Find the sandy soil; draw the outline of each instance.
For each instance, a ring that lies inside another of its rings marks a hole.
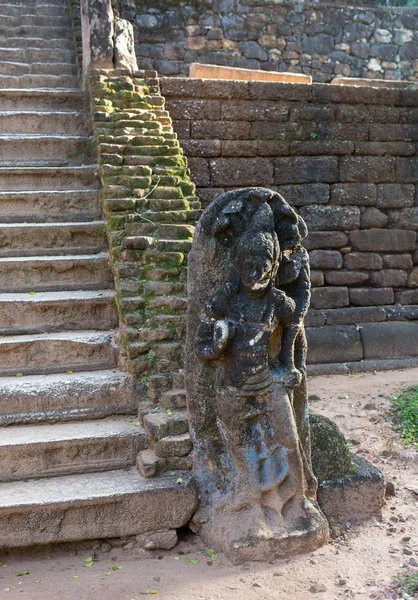
[[[309,390],[313,409],[334,419],[353,444],[353,449],[375,463],[396,486],[396,497],[388,498],[382,517],[362,525],[348,524],[334,531],[334,538],[329,545],[313,553],[267,564],[248,563],[234,568],[222,555],[210,566],[198,536],[186,536],[173,551],[156,551],[145,558],[136,548],[113,548],[108,552],[86,549],[70,550],[66,547],[0,556],[3,566],[0,570],[0,597],[9,599],[52,600],[134,600],[152,595],[163,600],[302,600],[314,597],[330,600],[345,598],[354,600],[397,598],[397,594],[390,591],[392,576],[418,570],[410,562],[418,564],[418,496],[413,490],[418,488],[418,453],[399,444],[386,413],[392,396],[404,385],[418,382],[418,369],[350,376],[345,375],[311,378]],[[89,568],[83,567],[84,559],[94,554],[98,560]],[[326,591],[314,593],[311,589],[315,584],[326,587]]]

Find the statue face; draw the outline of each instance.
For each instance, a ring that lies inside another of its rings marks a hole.
[[[272,259],[267,256],[256,256],[248,255],[243,258],[240,267],[241,281],[246,288],[252,291],[264,290],[269,284],[272,279],[272,274],[274,265]]]

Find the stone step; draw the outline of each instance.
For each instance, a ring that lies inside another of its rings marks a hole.
[[[84,254],[94,254],[107,250],[105,224],[102,220],[95,222],[67,223],[40,223],[34,224],[20,223],[0,224],[0,257],[36,256],[45,255],[57,255],[61,253],[73,255]]]
[[[50,160],[58,157],[69,160],[76,164],[85,164],[92,161],[92,137],[83,135],[49,134],[0,134],[0,161],[9,160],[37,160],[41,155],[43,159]]]
[[[81,189],[87,189],[97,185],[97,166],[87,166],[55,167],[0,167],[0,191],[38,190]]]
[[[2,61],[9,61],[19,63],[47,63],[54,66],[57,63],[70,63],[75,64],[75,51],[63,49],[61,50],[56,49],[56,50],[33,48],[16,48],[0,47],[0,56]]]
[[[4,6],[0,11],[0,31],[5,27],[22,29],[28,26],[32,29],[36,27],[42,31],[44,27],[51,28],[65,29],[67,30],[71,28],[69,17],[67,14],[62,15],[56,14],[48,15],[48,19],[46,20],[44,15],[40,15],[28,14],[26,10],[20,10],[18,14],[9,13],[8,7]]]
[[[32,423],[74,421],[100,418],[116,414],[136,414],[139,402],[143,400],[138,387],[138,380],[117,370],[97,370],[89,372],[85,372],[33,375],[21,377],[0,377],[0,426],[24,423]]]
[[[16,76],[0,75],[0,88],[10,88],[14,89],[27,88],[51,88],[56,89],[60,88],[62,89],[69,88],[73,89],[78,87],[79,83],[78,78],[72,75],[61,75],[57,76],[53,75],[42,75],[30,74],[28,75]]]
[[[45,292],[31,294],[25,293],[0,293],[0,335],[11,335],[35,333],[54,332],[69,330],[108,330],[118,326],[118,317],[114,301],[116,293],[112,290],[99,290],[97,291]]]
[[[53,134],[82,135],[87,136],[91,134],[92,130],[92,124],[90,115],[86,112],[74,111],[0,111],[0,133],[38,134],[47,133]]]
[[[33,74],[36,75],[71,75],[76,76],[78,72],[77,66],[73,63],[67,63],[29,62],[6,61],[0,51],[0,74],[10,76],[19,76],[19,77]]]
[[[114,284],[109,265],[109,257],[107,253],[86,255],[50,256],[26,257],[0,258],[0,288],[2,292],[63,291],[109,289],[113,288]]]
[[[44,25],[20,25],[17,18],[12,25],[6,25],[1,22],[0,25],[0,40],[4,41],[10,38],[19,37],[23,36],[29,38],[38,38],[48,40],[53,39],[62,40],[60,39],[72,40],[72,30],[68,25],[62,26],[52,26],[45,24],[49,21],[44,19]]]
[[[26,375],[45,373],[61,373],[70,371],[84,371],[100,369],[107,369],[117,366],[117,356],[116,349],[113,343],[113,334],[109,332],[83,331],[72,332],[36,334],[0,337],[0,376],[11,376],[21,373]]]
[[[73,111],[88,112],[89,108],[88,94],[77,89],[60,90],[32,89],[0,89],[0,111],[6,111],[10,110],[18,111],[62,111],[66,110]]]
[[[39,477],[46,477],[106,471],[134,466],[138,452],[147,448],[147,436],[134,414],[133,419],[124,419],[120,417],[94,421],[33,425],[17,425],[3,428],[0,437],[0,482]]]
[[[0,19],[4,16],[12,17],[24,16],[33,16],[37,17],[44,16],[56,16],[66,18],[69,23],[69,16],[67,13],[66,7],[58,4],[47,4],[27,3],[21,4],[0,2]]]
[[[0,548],[20,547],[59,542],[138,535],[146,532],[177,529],[187,524],[197,507],[197,498],[190,472],[177,471],[173,475],[163,476],[150,480],[142,477],[135,468],[110,472],[74,475],[35,480],[0,483]],[[180,477],[184,481],[180,484],[176,483]]]
[[[58,49],[65,49],[74,51],[74,43],[73,39],[67,38],[53,38],[47,39],[40,37],[35,33],[33,37],[19,35],[0,38],[0,47],[6,46],[9,48],[43,48],[51,50]]]
[[[64,219],[68,222],[80,222],[97,219],[101,217],[100,194],[99,190],[75,190],[73,191],[40,191],[0,192],[0,223],[33,222],[60,222]]]

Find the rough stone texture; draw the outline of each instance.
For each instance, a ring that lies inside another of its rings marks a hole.
[[[392,359],[418,356],[418,323],[394,322],[388,323],[383,323],[365,324],[361,326],[361,336],[364,349],[364,359]]]
[[[381,472],[364,458],[358,455],[353,455],[352,457],[356,472],[352,475],[339,479],[324,481],[320,483],[318,493],[318,501],[324,513],[329,521],[360,522],[380,513],[384,505],[386,482]]]
[[[114,53],[114,16],[112,6],[110,0],[81,0],[81,20],[83,51],[83,76],[86,82],[87,80],[89,69],[113,69],[114,65],[113,61]]]
[[[308,364],[325,363],[329,363],[355,361],[359,361],[363,359],[363,348],[360,334],[355,326],[327,326],[323,327],[308,328],[306,333],[310,350],[308,357]]]
[[[116,69],[126,69],[131,72],[138,71],[138,67],[135,53],[134,42],[134,34],[133,25],[124,19],[116,18],[115,21],[114,48],[114,64]]]
[[[327,527],[315,504],[317,485],[310,466],[310,447],[305,370],[306,344],[303,333],[303,319],[308,307],[310,283],[307,252],[300,244],[306,233],[306,226],[279,194],[263,188],[249,188],[222,194],[205,210],[197,226],[189,261],[186,366],[186,382],[191,432],[194,443],[194,470],[200,493],[200,507],[193,519],[206,544],[222,549],[235,565],[250,560],[269,560],[305,551],[326,544]],[[296,525],[294,514],[304,514],[303,523]],[[281,256],[279,249],[293,251]],[[260,535],[260,523],[265,524]]]
[[[350,78],[360,82],[380,79],[416,81],[418,50],[415,30],[416,8],[378,8],[370,6],[335,6],[327,4],[307,4],[267,2],[256,0],[229,0],[214,4],[210,0],[184,5],[180,3],[167,3],[162,0],[146,0],[138,4],[123,0],[122,5],[122,16],[129,19],[135,26],[137,54],[141,68],[158,68],[161,74],[188,74],[191,63],[204,63],[215,66],[254,69],[270,72],[283,72],[309,75],[317,82],[329,82],[337,78]],[[171,46],[175,44],[182,52],[173,53]]]
[[[0,547],[5,548],[90,539],[118,537],[179,528],[188,522],[197,506],[197,498],[195,489],[188,473],[179,473],[184,482],[178,485],[174,477],[163,477],[155,481],[151,489],[147,480],[142,478],[135,469],[106,473],[98,473],[50,478],[46,489],[45,480],[3,483],[0,507]]]
[[[312,467],[315,475],[320,483],[325,481],[348,477],[353,474],[355,470],[351,454],[346,439],[336,424],[330,419],[314,412],[310,410],[309,418],[311,433],[312,455]]]

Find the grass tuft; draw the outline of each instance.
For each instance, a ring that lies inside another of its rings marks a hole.
[[[395,415],[402,433],[402,440],[405,445],[414,445],[418,447],[418,385],[412,385],[399,393],[393,400]]]

